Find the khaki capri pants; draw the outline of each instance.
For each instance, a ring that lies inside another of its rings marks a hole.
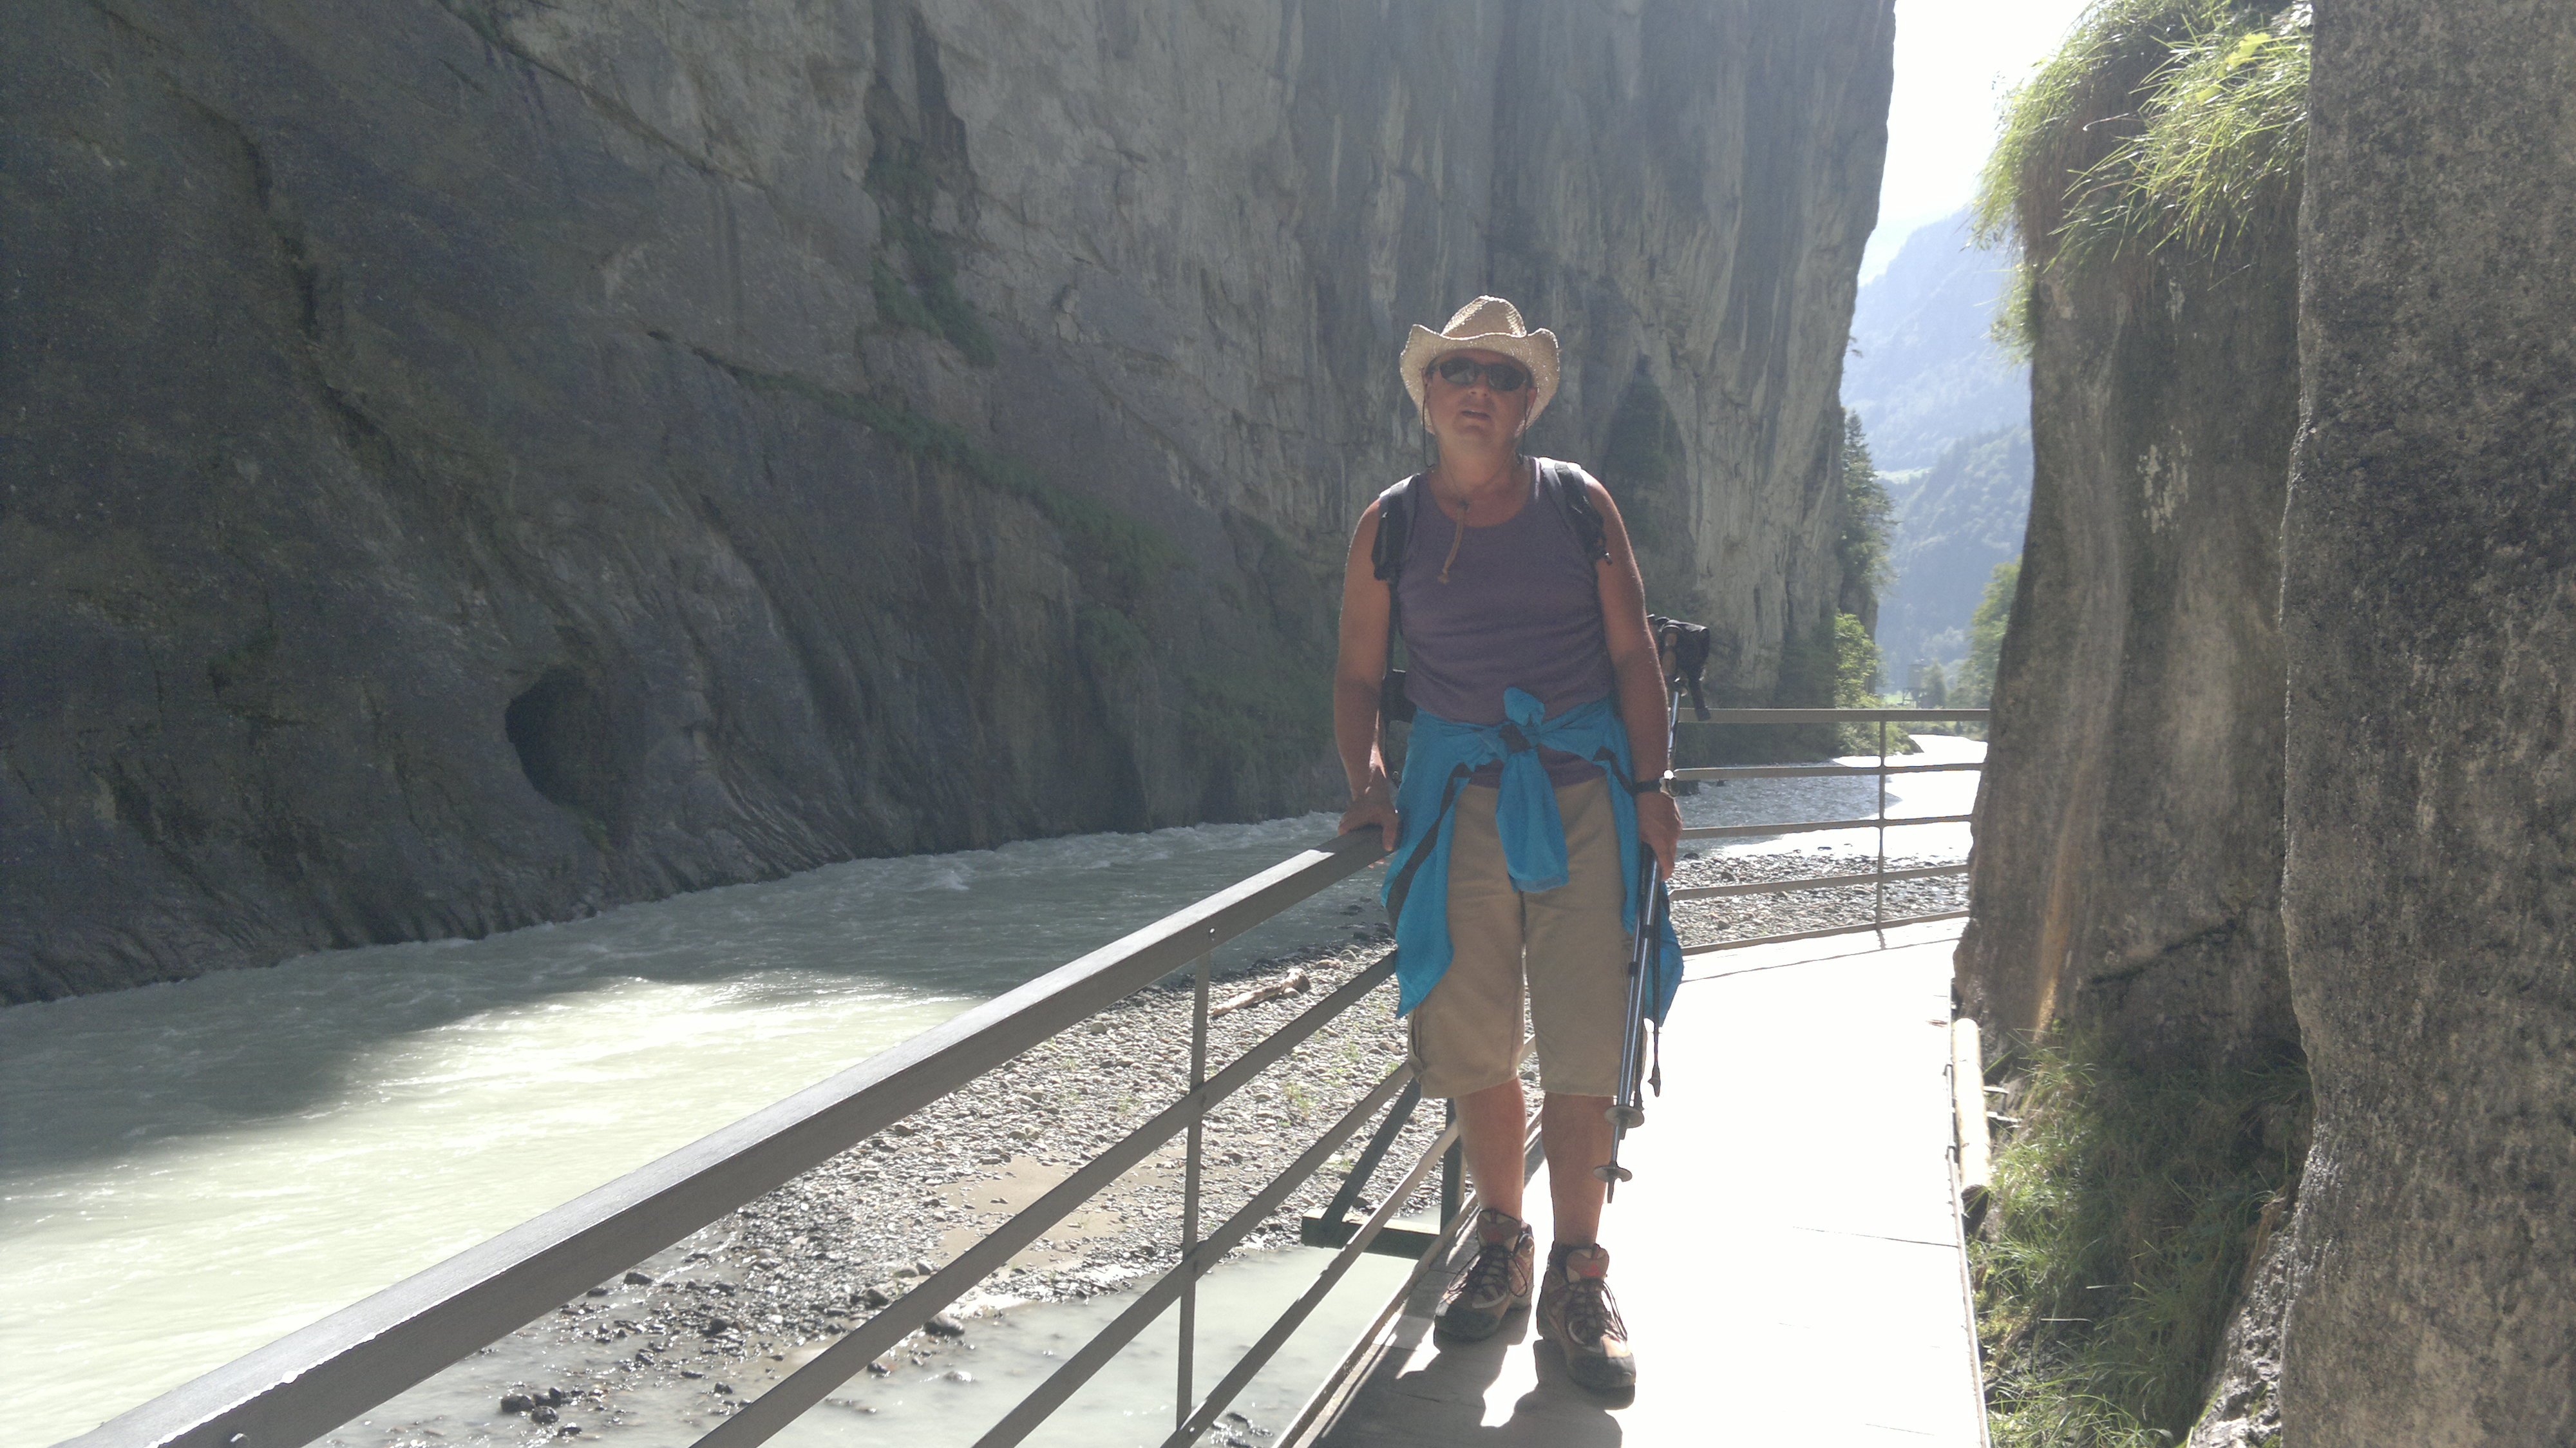
[[[1626,1008],[1629,933],[1622,927],[1623,885],[1615,823],[1606,777],[1555,789],[1567,844],[1568,881],[1556,890],[1523,894],[1509,878],[1496,823],[1497,789],[1468,785],[1457,798],[1447,908],[1454,958],[1410,1019],[1412,1058],[1427,1096],[1455,1098],[1501,1084],[1514,1076],[1526,1000],[1544,1089],[1555,1094],[1615,1096]]]

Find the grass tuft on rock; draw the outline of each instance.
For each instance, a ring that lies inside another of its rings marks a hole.
[[[2059,49],[2010,97],[1972,209],[1972,231],[1982,245],[2017,242],[2023,262],[1997,313],[1997,340],[2026,357],[2032,277],[2051,265],[2085,266],[2164,247],[2213,256],[2260,215],[2297,204],[2306,143],[2311,14],[2306,0],[2283,7],[2263,0],[2096,0]]]
[[[2147,1065],[2124,1059],[2102,1035],[2076,1033],[2036,1052],[2010,1108],[2021,1120],[1996,1155],[1992,1205],[1970,1249],[1993,1440],[1998,1448],[2144,1448],[2182,1441],[2200,1413],[2227,1322],[2248,1269],[2282,1219],[2308,1137],[2309,1083],[2303,1063],[2287,1059],[2252,1067]]]

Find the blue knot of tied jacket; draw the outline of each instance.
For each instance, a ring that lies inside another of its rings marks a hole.
[[[1381,894],[1394,922],[1400,1015],[1410,1012],[1430,993],[1454,957],[1446,912],[1457,797],[1477,768],[1501,762],[1497,823],[1509,876],[1517,890],[1533,893],[1561,887],[1568,879],[1567,846],[1554,788],[1537,753],[1544,746],[1599,764],[1615,783],[1633,779],[1630,738],[1609,697],[1545,718],[1540,699],[1517,687],[1505,691],[1505,723],[1492,725],[1462,723],[1417,710],[1396,799],[1402,829]],[[1634,798],[1625,787],[1609,788],[1623,869],[1622,921],[1632,940],[1638,930],[1639,874],[1644,865]],[[1681,950],[1667,911],[1656,947],[1649,1016],[1661,1024],[1681,981]]]

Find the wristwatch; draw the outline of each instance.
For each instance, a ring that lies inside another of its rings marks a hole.
[[[1628,787],[1634,796],[1658,791],[1667,795],[1673,794],[1674,773],[1668,769],[1661,774],[1652,778],[1628,780]]]

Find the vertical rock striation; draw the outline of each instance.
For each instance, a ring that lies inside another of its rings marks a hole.
[[[2296,1291],[2283,1341],[2282,1416],[2296,1443],[2558,1445],[2576,1441],[2576,832],[2576,47],[2576,10],[2547,0],[2482,0],[2439,7],[2355,0],[2318,8],[2309,202],[2302,222],[2305,416],[2285,517],[2283,627],[2288,666],[2285,916],[2291,981],[2317,1091],[2316,1136],[2295,1221]]]
[[[1989,182],[2027,256],[2033,482],[2017,590],[1996,674],[1969,925],[1957,957],[1963,1009],[2018,1047],[2051,1036],[2058,1086],[2044,1112],[2003,1149],[2019,1182],[1992,1226],[2025,1247],[2071,1229],[2089,1245],[2021,1269],[2007,1250],[1985,1260],[1998,1322],[2020,1324],[1994,1355],[1996,1406],[2021,1424],[2071,1415],[2104,1431],[2154,1430],[2208,1448],[2262,1442],[2273,1429],[2284,1265],[2277,1245],[2304,1133],[2305,1094],[2282,941],[2280,514],[2298,413],[2296,232],[2307,13],[2192,0],[2097,6],[2014,104]]]
[[[2108,255],[2062,256],[2069,184],[2126,141],[2140,88],[2167,58],[2166,38],[2142,30],[2097,59],[2051,147],[2035,160],[2014,221],[2034,268],[2026,322],[2032,350],[2032,495],[2017,592],[1997,674],[1972,886],[1973,914],[1958,956],[1963,1009],[1993,1029],[2027,1038],[2057,1018],[2102,1025],[2141,1059],[2245,1059],[2295,1041],[2278,930],[2281,660],[2277,624],[2279,518],[2297,412],[2295,184],[2265,196],[2220,245],[2132,243]]]
[[[710,9],[639,0],[371,0],[324,10],[260,0],[93,0],[20,14],[0,66],[0,678],[0,998],[19,1001],[264,962],[313,947],[483,932],[847,857],[1302,809],[1328,779],[1323,712],[1333,569],[1358,506],[1419,456],[1390,365],[1405,326],[1500,289],[1569,341],[1565,388],[1536,445],[1598,464],[1636,522],[1658,603],[1712,616],[1727,691],[1760,700],[1837,596],[1834,402],[1858,256],[1874,215],[1892,35],[1888,0],[1438,4],[1048,0],[966,8],[784,0]]]

